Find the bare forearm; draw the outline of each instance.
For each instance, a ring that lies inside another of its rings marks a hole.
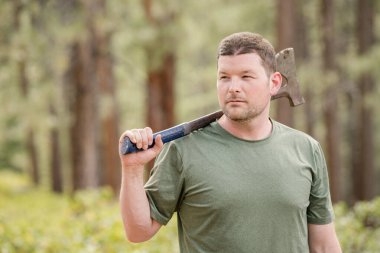
[[[316,225],[310,224],[308,225],[309,235],[309,245],[310,253],[341,253],[342,251],[337,237],[335,232],[334,223],[323,225]]]
[[[130,241],[137,242],[148,240],[153,234],[152,227],[153,223],[150,214],[150,209],[148,200],[144,189],[143,172],[143,166],[138,168],[128,169],[123,168],[122,175],[122,180],[120,196],[121,213],[126,234]]]
[[[334,244],[336,245],[332,245],[324,247],[318,247],[310,248],[310,253],[342,253],[342,251],[339,245],[340,244]]]
[[[144,189],[144,165],[157,156],[163,147],[163,143],[160,135],[156,136],[153,148],[148,149],[148,146],[153,143],[153,134],[152,129],[149,128],[139,129],[128,130],[121,135],[119,142],[119,151],[125,138],[129,138],[140,149],[141,147],[144,151],[134,153],[126,155],[119,153],[122,167],[122,180],[120,196],[120,203],[121,213],[126,234],[129,240],[133,242],[141,242],[150,239],[159,229],[161,225],[150,217],[150,205]]]
[[[310,253],[342,253],[342,251],[338,243],[337,245],[333,245],[329,247],[320,247],[312,248],[310,249]]]

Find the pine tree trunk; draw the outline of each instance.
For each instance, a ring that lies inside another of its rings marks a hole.
[[[116,99],[112,66],[112,58],[110,52],[111,31],[105,30],[94,21],[103,19],[106,13],[105,0],[82,0],[81,2],[85,11],[86,35],[83,40],[76,42],[72,49],[72,62],[71,70],[73,81],[73,93],[74,97],[72,109],[74,115],[74,122],[71,133],[72,138],[73,172],[73,180],[74,190],[91,187],[97,187],[101,185],[107,185],[111,186],[115,193],[118,192],[120,184],[120,168],[117,148],[119,135],[118,130],[118,112]]]
[[[172,40],[173,38],[164,31],[173,21],[174,23],[175,13],[167,13],[167,17],[158,19],[154,15],[152,8],[152,0],[144,0],[143,5],[147,19],[152,27],[158,30],[158,35],[154,43],[147,46],[146,51],[149,62],[148,64],[147,85],[148,104],[147,109],[147,124],[152,128],[154,132],[171,127],[175,124],[174,111],[174,105],[175,95],[174,89],[175,67],[175,53],[172,45],[176,44]],[[147,179],[149,172],[153,165],[152,161],[147,167],[146,176],[145,178]]]
[[[149,126],[151,126],[154,131],[162,130],[173,126],[175,122],[174,117],[174,86],[175,64],[174,53],[167,53],[164,57],[162,65],[157,69],[150,70],[148,74],[148,80],[147,91],[148,95],[147,120]]]
[[[295,0],[295,39],[294,47],[297,66],[301,66],[307,64],[310,60],[310,56],[309,35],[308,30],[309,22],[308,18],[305,14],[304,8],[306,4],[304,0]],[[315,87],[307,83],[304,83],[300,86],[303,87],[306,102],[303,106],[304,113],[306,120],[306,131],[310,136],[315,136],[315,132],[316,116],[315,108],[313,98],[314,100],[315,93],[314,91]]]
[[[324,118],[326,129],[326,134],[325,141],[327,149],[327,163],[329,171],[330,185],[332,201],[336,202],[342,199],[341,186],[341,161],[340,152],[341,130],[338,103],[338,88],[336,83],[328,83],[327,87],[324,93]],[[321,6],[323,46],[323,54],[324,72],[327,74],[336,72],[336,68],[335,57],[336,57],[334,27],[334,13],[335,9],[333,0],[322,0]]]
[[[94,73],[93,44],[92,38],[87,38],[85,41],[77,42],[72,46],[71,68],[73,104],[72,110],[73,116],[73,123],[71,129],[71,139],[73,166],[73,188],[76,190],[91,187],[97,187],[99,183],[97,144],[97,125],[98,120],[97,116],[96,103],[97,88],[94,78]]]
[[[63,191],[62,173],[61,156],[59,137],[59,131],[57,126],[54,126],[50,131],[50,158],[51,184],[51,188],[54,192],[58,193],[62,193]],[[51,103],[50,108],[50,112],[51,116],[56,118],[57,114],[55,110],[53,105]]]
[[[34,185],[38,185],[40,181],[38,158],[37,157],[37,148],[35,142],[35,135],[34,130],[31,124],[27,122],[25,137],[25,144],[29,161],[28,172],[31,179]],[[17,63],[19,80],[19,84],[22,97],[24,101],[28,101],[29,95],[29,81],[27,73],[27,60],[25,54],[24,57],[20,58]],[[14,27],[16,31],[20,32],[20,21],[21,15],[24,7],[22,2],[18,0],[13,1],[14,5]],[[23,48],[19,50],[24,50]]]
[[[367,96],[374,91],[374,78],[368,73],[363,73],[359,79],[358,84],[360,92],[360,97],[359,114],[357,120],[358,124],[359,138],[359,143],[358,147],[359,151],[358,160],[358,164],[354,164],[353,172],[354,178],[354,195],[355,200],[371,200],[375,195],[375,183],[374,146],[374,132],[373,109],[367,102]],[[368,0],[357,0],[357,14],[358,54],[361,55],[367,54],[374,42],[374,1]]]
[[[39,185],[40,181],[40,177],[38,161],[37,156],[37,150],[35,142],[35,136],[34,131],[31,126],[27,131],[26,145],[30,163],[30,174],[34,185]]]
[[[295,47],[295,26],[296,22],[295,17],[295,0],[277,0],[277,36],[278,40],[277,47],[277,51],[290,47]],[[276,120],[291,127],[294,126],[294,115],[292,110],[289,105],[288,98],[281,98],[277,100],[276,116]]]
[[[121,171],[118,153],[116,148],[118,144],[119,135],[118,124],[118,107],[116,99],[113,70],[113,66],[112,57],[110,52],[112,32],[108,31],[104,31],[96,27],[94,28],[96,45],[96,72],[97,82],[99,86],[101,114],[100,119],[101,145],[100,147],[102,184],[110,186],[116,194],[119,191],[121,182]],[[100,16],[105,16],[106,14],[105,0],[97,0],[97,14]]]

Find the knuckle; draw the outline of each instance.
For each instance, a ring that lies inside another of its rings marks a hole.
[[[132,134],[130,130],[126,130],[128,131],[123,132],[120,137],[119,139],[121,143],[125,138],[129,137],[127,138],[131,138]]]
[[[146,133],[144,129],[140,129],[139,132],[139,133],[142,138],[145,134],[146,136]]]
[[[140,135],[140,129],[135,129],[132,131],[134,135]]]

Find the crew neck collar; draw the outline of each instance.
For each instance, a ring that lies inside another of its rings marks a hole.
[[[219,132],[229,137],[230,138],[240,141],[252,143],[263,143],[269,141],[275,133],[277,127],[276,122],[269,117],[272,127],[271,131],[269,135],[262,139],[256,140],[249,140],[238,137],[232,134],[225,129],[220,125],[218,121],[216,121],[213,123],[212,123]]]

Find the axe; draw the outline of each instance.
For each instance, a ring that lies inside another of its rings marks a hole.
[[[277,71],[280,72],[283,78],[281,87],[276,95],[272,96],[272,100],[282,97],[287,97],[291,106],[294,107],[304,103],[304,99],[301,94],[298,82],[296,76],[296,72],[294,52],[293,48],[287,48],[276,54]],[[187,135],[193,131],[205,127],[219,118],[223,115],[223,111],[218,111],[188,122],[186,122],[165,130],[153,134],[153,141],[157,135],[161,134],[163,144]],[[120,153],[124,155],[135,152],[141,151],[144,149],[138,149],[135,144],[130,141],[128,137],[125,137],[120,148]],[[154,141],[149,147],[150,148],[154,145]]]

